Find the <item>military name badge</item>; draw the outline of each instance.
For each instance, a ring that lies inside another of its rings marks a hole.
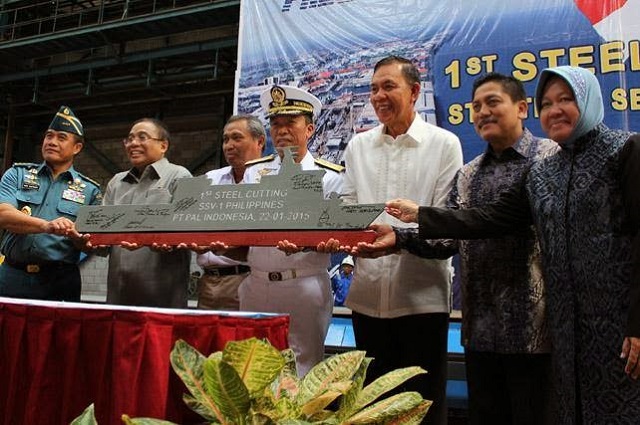
[[[28,172],[24,177],[22,184],[22,190],[38,190],[40,187],[38,180],[37,169],[33,168],[27,171]]]

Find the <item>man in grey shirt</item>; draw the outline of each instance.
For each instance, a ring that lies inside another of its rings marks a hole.
[[[129,305],[177,308],[187,308],[187,292],[189,277],[191,252],[186,250],[163,250],[124,243],[120,246],[113,246],[110,251],[108,275],[107,303]],[[164,157],[169,145],[169,132],[163,122],[149,118],[144,118],[134,123],[129,134],[123,141],[126,152],[132,166],[130,170],[116,174],[108,184],[102,205],[147,204],[170,203],[176,181],[180,178],[192,177],[190,172],[185,168],[171,163]]]

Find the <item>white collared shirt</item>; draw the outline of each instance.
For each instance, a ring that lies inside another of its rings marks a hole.
[[[309,269],[326,270],[329,265],[330,255],[316,252],[301,252],[288,256],[277,248],[267,247],[250,247],[248,257],[248,262],[252,269],[268,272],[295,269]],[[255,164],[247,168],[243,180],[245,184],[257,183],[262,175],[269,174],[278,174],[281,163],[281,158],[277,155],[272,161]],[[332,192],[341,193],[342,187],[342,174],[334,171],[325,169],[326,173],[323,177],[323,191],[326,199]],[[308,151],[300,163],[303,170],[320,169],[315,163],[312,155]]]
[[[346,168],[344,179],[343,194],[346,203],[382,203],[395,198],[411,199],[422,206],[444,206],[455,175],[462,164],[462,153],[459,140],[453,133],[424,122],[417,113],[407,133],[394,138],[384,133],[383,125],[357,135],[348,144],[344,155]],[[390,318],[413,314],[449,312],[450,308],[452,269],[449,260],[433,260],[420,258],[405,251],[376,259],[357,259],[355,273],[347,300],[346,305],[356,311],[373,317]],[[411,227],[387,214],[383,214],[375,221],[401,227]]]
[[[233,266],[246,263],[237,261],[224,256],[220,256],[216,255],[211,252],[205,252],[207,253],[197,255],[197,263],[201,268],[224,267]],[[220,185],[235,184],[235,179],[231,165],[218,169],[212,170],[206,173],[206,177],[211,180],[211,185]]]

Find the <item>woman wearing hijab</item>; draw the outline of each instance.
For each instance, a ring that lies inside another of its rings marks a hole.
[[[640,193],[636,190],[640,180],[640,137],[628,132],[610,129],[603,123],[604,109],[598,80],[589,70],[566,66],[546,70],[542,73],[536,91],[536,103],[544,132],[561,146],[560,152],[531,169],[526,185],[534,221],[538,230],[544,255],[543,267],[548,284],[548,304],[552,322],[559,413],[562,423],[601,423],[640,424],[640,384],[636,380],[640,371],[637,360],[620,358],[621,351],[627,358],[633,343],[635,358],[640,345],[639,254]]]
[[[535,99],[544,132],[562,147],[557,153],[534,164],[518,188],[501,197],[497,203],[476,209],[454,210],[419,207],[410,200],[394,200],[386,204],[389,213],[404,221],[418,221],[420,239],[449,238],[467,239],[497,237],[522,226],[534,223],[540,240],[547,291],[547,305],[552,337],[556,411],[550,416],[560,424],[640,424],[640,391],[638,355],[640,347],[640,192],[636,187],[640,182],[640,135],[608,128],[603,122],[604,110],[600,87],[596,78],[590,71],[575,67],[563,66],[544,70],[540,76]],[[396,242],[395,234],[379,229],[379,239],[373,244],[360,244],[356,251],[366,254],[387,249]]]

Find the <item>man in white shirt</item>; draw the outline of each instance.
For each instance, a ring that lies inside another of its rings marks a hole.
[[[211,180],[211,185],[242,183],[246,167],[245,162],[260,158],[265,147],[266,135],[263,125],[257,117],[249,115],[235,115],[229,118],[223,129],[223,153],[228,166],[210,171],[205,176]],[[249,272],[249,267],[245,263],[209,252],[197,255],[197,262],[204,272],[198,283],[198,308],[221,310],[239,310],[239,305],[238,287]]]
[[[252,271],[239,288],[241,310],[286,313],[290,315],[289,345],[295,352],[299,376],[303,376],[324,357],[324,342],[332,316],[332,299],[330,279],[327,271],[330,261],[329,254],[303,251],[288,255],[276,248],[266,247],[250,247],[248,254],[248,262]],[[279,151],[279,155],[268,156],[247,167],[244,178],[244,184],[257,183],[263,175],[276,174],[280,171],[282,150],[286,147],[295,148],[295,162],[300,164],[303,170],[326,169],[323,179],[323,191],[326,198],[333,192],[340,193],[342,188],[342,167],[320,160],[315,160],[307,149],[307,144],[315,129],[313,118],[319,114],[322,104],[315,96],[298,88],[286,86],[274,86],[261,95],[261,104],[270,119],[270,133],[274,147]]]
[[[346,304],[353,312],[352,316],[357,349],[365,350],[374,360],[368,368],[367,379],[373,379],[396,368],[418,365],[427,370],[429,374],[411,379],[404,388],[418,391],[426,398],[434,402],[426,418],[426,424],[445,424],[447,419],[446,406],[446,377],[448,322],[450,307],[450,287],[452,270],[449,260],[433,260],[420,258],[407,252],[373,259],[359,259]],[[346,168],[343,193],[346,202],[359,203],[382,203],[397,197],[412,199],[422,205],[444,206],[455,175],[462,164],[462,153],[459,140],[454,134],[426,122],[415,112],[414,107],[420,91],[420,75],[416,67],[406,59],[391,55],[375,64],[371,85],[370,99],[381,125],[366,132],[356,135],[349,143],[344,155]],[[403,227],[403,223],[385,214],[376,221]]]

